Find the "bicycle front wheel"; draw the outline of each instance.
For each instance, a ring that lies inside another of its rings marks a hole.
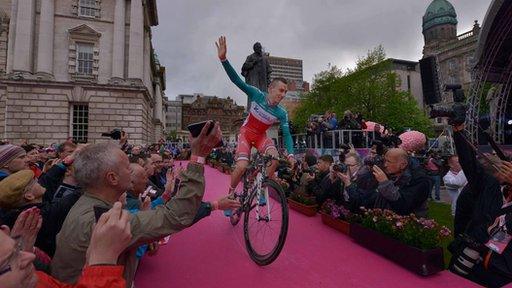
[[[256,263],[261,266],[267,265],[273,262],[279,255],[284,245],[286,239],[288,228],[288,208],[286,198],[283,189],[275,181],[268,179],[262,185],[261,194],[254,190],[249,197],[249,203],[244,215],[244,236],[247,250],[252,260]]]

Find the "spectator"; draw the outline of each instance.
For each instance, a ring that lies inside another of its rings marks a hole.
[[[42,272],[35,271],[33,263],[36,257],[33,253],[33,244],[26,244],[36,237],[38,231],[41,227],[38,218],[29,218],[22,224],[16,225],[20,229],[14,228],[12,232],[5,226],[1,226],[0,237],[0,282],[2,288],[31,288],[35,287],[56,288],[60,287],[103,288],[126,288],[126,282],[122,276],[123,266],[117,266],[118,256],[128,244],[131,238],[130,229],[130,224],[127,212],[122,210],[122,205],[118,201],[112,209],[101,216],[93,231],[88,251],[87,264],[82,272],[77,284],[72,286],[62,283]]]
[[[61,144],[60,144],[57,149],[58,157],[59,159],[63,160],[68,156],[72,154],[77,147],[77,145],[72,142],[65,142]]]
[[[322,155],[319,159],[316,165],[317,171],[315,174],[309,173],[304,173],[301,180],[301,185],[305,185],[305,190],[307,194],[315,196],[317,202],[320,206],[328,199],[332,199],[337,202],[341,202],[342,198],[342,190],[340,186],[341,182],[333,173],[328,173],[330,172],[330,168],[334,161],[332,155]]]
[[[81,195],[78,193],[69,194],[58,201],[43,201],[43,196],[46,190],[34,178],[34,173],[30,170],[23,170],[9,176],[0,182],[0,207],[4,212],[1,216],[2,222],[11,228],[19,214],[25,210],[35,207],[40,209],[43,220],[42,230],[38,235],[36,242],[36,246],[40,248],[49,255],[52,256],[55,250],[55,238],[61,227],[68,212]]]
[[[84,194],[73,207],[68,215],[60,232],[57,237],[57,250],[52,263],[52,275],[62,281],[75,284],[86,262],[86,254],[87,246],[91,237],[91,228],[94,222],[94,206],[111,207],[125,191],[131,188],[131,182],[123,179],[129,179],[130,173],[128,157],[119,148],[111,144],[95,144],[84,148],[79,154],[75,162],[76,175],[79,185],[84,189]],[[145,243],[150,243],[160,238],[184,229],[191,225],[200,206],[204,191],[203,165],[192,160],[185,171],[181,175],[181,182],[178,195],[162,206],[157,206],[155,210],[141,212],[131,216],[130,222],[131,226],[132,239],[129,245],[120,258],[121,264],[126,264],[124,275],[127,282],[127,287],[131,287],[134,279],[135,247]],[[191,139],[191,150],[194,157],[206,157],[221,138],[221,132],[218,123],[214,126],[213,132],[207,135],[208,128],[213,125],[210,121],[203,129],[199,137]]]
[[[0,181],[2,180],[11,174],[19,171],[28,168],[28,165],[26,155],[26,151],[22,147],[10,144],[0,145]]]
[[[420,167],[412,167],[409,163],[408,155],[405,150],[397,148],[389,149],[385,156],[384,167],[383,169],[374,164],[372,170],[374,178],[378,181],[378,188],[371,193],[360,190],[350,182],[347,189],[348,194],[351,207],[359,207],[389,209],[401,215],[406,215],[414,213],[419,217],[426,217],[428,194],[431,190],[432,185],[431,180]]]
[[[432,152],[428,159],[426,164],[426,168],[428,175],[432,178],[434,185],[435,199],[436,201],[440,201],[440,196],[441,172],[442,162],[437,153],[433,152]],[[431,194],[429,194],[429,198],[432,198]]]
[[[151,154],[151,160],[154,170],[153,169],[153,174],[149,176],[150,181],[154,184],[160,189],[158,190],[164,190],[165,188],[165,174],[162,175],[163,165],[163,161],[162,157],[158,154]]]
[[[447,191],[450,196],[451,200],[451,210],[452,216],[455,216],[456,208],[456,202],[460,193],[465,185],[467,184],[467,180],[462,169],[457,156],[453,155],[448,158],[448,162],[449,170],[443,178]]]

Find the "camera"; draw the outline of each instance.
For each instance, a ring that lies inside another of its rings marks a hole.
[[[445,85],[445,91],[452,91],[453,95],[454,103],[451,107],[439,106],[435,107],[431,105],[430,117],[430,118],[445,117],[449,118],[449,123],[453,125],[459,125],[465,122],[467,106],[463,103],[465,98],[464,93],[461,85]]]
[[[338,163],[340,164],[335,164],[332,166],[332,170],[337,172],[346,173],[348,170],[348,166],[343,163]]]
[[[364,159],[364,165],[369,166],[367,167],[371,168],[374,166],[378,166],[376,167],[383,168],[384,166],[384,158],[380,155],[376,155],[373,157],[369,157]]]
[[[105,137],[109,137],[115,140],[119,140],[121,137],[122,133],[121,129],[117,128],[115,128],[110,132],[106,133],[102,133],[101,136]]]

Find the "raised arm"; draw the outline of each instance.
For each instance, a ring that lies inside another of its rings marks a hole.
[[[250,100],[252,100],[259,95],[263,95],[261,91],[255,87],[247,84],[243,81],[234,69],[230,64],[226,57],[227,51],[227,45],[225,36],[221,36],[216,44],[215,42],[217,48],[219,60],[220,60],[228,76],[232,82],[248,96]]]
[[[293,156],[294,153],[293,142],[290,131],[289,127],[288,116],[286,110],[282,109],[282,113],[280,113],[280,117],[279,117],[284,143],[285,146],[289,155]]]

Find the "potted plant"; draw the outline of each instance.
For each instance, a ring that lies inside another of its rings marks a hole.
[[[324,204],[320,212],[322,221],[324,224],[341,232],[344,234],[349,235],[350,231],[350,224],[349,220],[352,216],[351,212],[342,205],[337,205],[333,200],[329,199]]]
[[[307,216],[311,217],[316,215],[317,210],[318,206],[314,197],[308,196],[302,193],[298,192],[291,193],[288,199],[288,201],[289,207]]]
[[[375,252],[420,275],[426,276],[434,274],[440,271],[444,270],[443,249],[439,247],[442,240],[450,235],[451,231],[446,227],[440,225],[431,219],[418,218],[413,214],[406,216],[401,216],[388,210],[376,209],[369,210],[363,209],[362,213],[357,219],[357,223],[352,223],[350,230],[350,236],[357,242],[363,246]]]

